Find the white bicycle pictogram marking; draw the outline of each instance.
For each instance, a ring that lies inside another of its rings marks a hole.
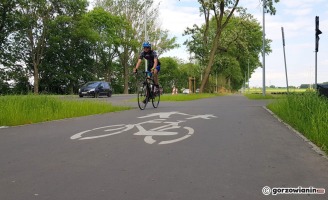
[[[153,138],[158,136],[162,136],[161,138],[168,136],[175,136],[179,134],[183,129],[183,136],[173,139],[167,140],[163,140],[157,143],[160,145],[165,144],[169,144],[177,142],[184,140],[188,138],[194,134],[194,129],[190,127],[183,127],[178,124],[182,123],[187,121],[183,120],[178,120],[173,122],[165,121],[173,114],[178,114],[188,116],[192,116],[185,119],[206,119],[217,118],[213,115],[190,115],[182,113],[174,112],[167,112],[165,113],[156,113],[145,116],[138,118],[146,118],[150,117],[159,116],[161,119],[155,119],[135,124],[129,124],[127,125],[123,124],[107,126],[92,129],[77,133],[70,137],[73,140],[87,140],[101,138],[116,135],[121,133],[126,132],[136,127],[139,130],[133,134],[139,136],[144,136],[144,141],[149,144],[153,144],[158,141]],[[147,130],[141,125],[145,124],[164,124],[164,125],[154,128]],[[99,135],[87,136],[89,134],[94,134],[95,132]]]

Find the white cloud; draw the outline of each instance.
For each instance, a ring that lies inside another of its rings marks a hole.
[[[314,83],[314,61],[315,56],[314,51],[314,31],[315,27],[314,22],[315,16],[320,16],[320,29],[323,33],[320,37],[320,43],[318,55],[318,83],[323,82],[328,80],[328,61],[325,55],[328,55],[328,37],[326,36],[328,33],[328,12],[326,11],[328,7],[328,2],[323,0],[299,0],[297,1],[282,1],[276,5],[277,9],[277,14],[274,16],[266,15],[266,36],[274,41],[271,44],[273,51],[269,56],[266,56],[266,85],[272,84],[279,86],[285,86],[285,71],[284,67],[282,43],[281,28],[283,26],[285,31],[286,43],[286,50],[289,84],[292,85],[298,86],[303,83]],[[262,86],[262,68],[258,68],[253,75],[249,85]],[[262,23],[262,11],[258,8],[249,11]]]
[[[313,7],[313,5],[315,5],[325,2],[325,0],[301,0],[293,1],[289,0],[291,1],[281,1],[280,3],[284,5],[286,7],[290,9],[296,9],[300,7]]]
[[[188,2],[193,2],[189,0],[183,0],[179,1],[175,0],[167,0],[163,1],[159,0],[155,0],[155,2],[160,2],[160,20],[163,28],[169,30],[172,35],[181,36],[186,29],[187,27],[191,27],[195,24],[199,25],[203,23],[203,18],[199,16],[199,11],[198,7],[194,6],[189,6],[181,7],[181,4]],[[197,2],[196,5],[198,4]]]
[[[284,9],[285,14],[288,14],[298,16],[305,16],[311,13],[312,12],[312,8],[301,8],[303,9],[289,10],[291,9],[285,10]]]
[[[187,27],[191,27],[195,24],[199,25],[203,24],[204,20],[200,15],[199,10],[199,4],[193,0],[179,0],[181,1],[173,0],[155,0],[155,4],[160,3],[160,11],[159,13],[160,23],[163,29],[169,30],[170,36],[173,37],[177,37],[177,42],[182,46],[178,49],[171,50],[170,52],[165,53],[160,56],[168,56],[177,57],[186,61],[189,59],[189,54],[186,49],[183,43],[189,36],[182,36]]]

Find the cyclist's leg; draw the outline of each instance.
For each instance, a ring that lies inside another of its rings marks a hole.
[[[159,87],[158,74],[160,70],[160,65],[158,65],[154,70],[154,82],[156,87],[158,88]]]
[[[149,80],[147,80],[147,86],[148,84],[147,89],[147,95],[148,101],[150,100],[151,96],[151,92],[152,90]],[[152,66],[148,65],[147,70],[147,78],[151,79],[150,78],[154,75],[153,74],[151,71],[151,67]],[[146,99],[145,100],[146,102]]]
[[[147,77],[150,78],[152,77],[152,72],[151,71],[147,71]]]

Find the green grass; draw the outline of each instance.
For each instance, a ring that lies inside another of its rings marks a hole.
[[[266,93],[270,93],[268,94],[274,93],[278,93],[287,92],[287,88],[266,88]],[[246,92],[251,93],[262,93],[262,88],[251,88],[250,90],[246,89]],[[294,93],[305,92],[308,90],[306,89],[299,89],[295,88],[291,88],[290,87],[289,92]]]
[[[253,88],[248,91],[247,89],[246,92],[248,92],[244,95],[248,98],[254,100],[274,99],[279,99],[284,98],[286,97],[287,89],[285,88],[266,88],[266,94],[264,97],[262,94],[262,89],[260,88]],[[289,90],[290,94],[298,94],[303,93],[308,91],[310,90],[304,89],[300,89],[292,88],[290,89]]]
[[[248,99],[257,100],[270,99],[274,99],[283,98],[287,95],[275,95],[267,94],[264,96],[261,94],[245,94],[245,95]]]
[[[97,114],[120,111],[129,109],[129,107],[117,106],[112,106],[111,104],[104,102],[83,101],[73,100],[64,100],[55,96],[35,95],[29,95],[25,96],[0,96],[0,126],[10,126],[28,124],[47,121],[76,117]]]
[[[280,118],[300,132],[323,150],[328,153],[328,99],[323,97],[319,97],[316,93],[312,92],[308,92],[303,94],[296,94],[288,95],[285,99],[280,99],[268,105],[268,108],[280,117]]]

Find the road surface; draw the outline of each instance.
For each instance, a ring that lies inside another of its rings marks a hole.
[[[0,129],[0,200],[92,200],[170,200],[263,199],[328,199],[328,194],[317,194],[313,195],[297,194],[263,195],[265,185],[271,188],[288,187],[311,187],[328,189],[328,160],[312,150],[310,145],[281,123],[262,107],[268,101],[251,101],[240,95],[233,95],[187,102],[161,102],[159,108],[153,109],[150,104],[145,111],[139,111],[135,102],[129,103],[137,109],[121,112],[90,116]],[[115,101],[115,96],[105,101]]]

